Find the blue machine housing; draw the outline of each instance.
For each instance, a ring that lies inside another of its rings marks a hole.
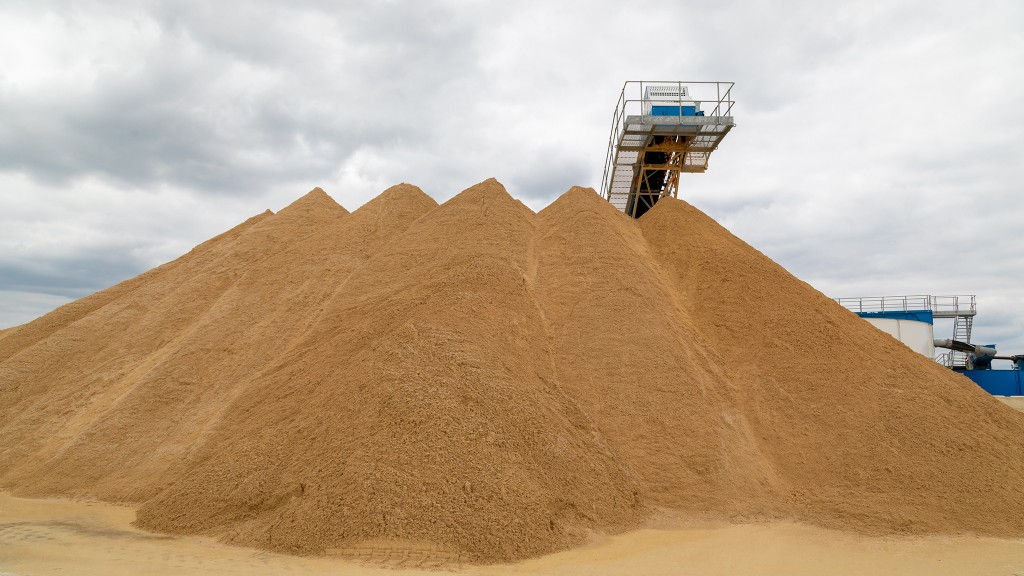
[[[1001,396],[1019,396],[1023,394],[1021,378],[1022,371],[1018,368],[1009,370],[964,370],[959,372],[969,378],[990,394]]]
[[[1022,389],[1022,369],[1024,369],[1024,357],[1014,356],[1013,368],[1006,370],[1000,370],[992,369],[991,364],[995,357],[988,355],[977,355],[971,354],[974,369],[959,371],[965,376],[969,378],[990,394],[1002,396],[1017,396],[1024,395],[1024,389]],[[991,344],[985,347],[995,349],[995,345]]]
[[[675,106],[653,105],[651,108],[651,115],[656,116],[704,116],[703,111],[698,111],[696,106]]]
[[[932,310],[908,310],[906,311],[890,311],[868,312],[857,312],[856,314],[863,318],[883,318],[888,319],[917,321],[931,324],[935,324]]]

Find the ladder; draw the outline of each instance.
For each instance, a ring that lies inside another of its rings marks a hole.
[[[973,316],[957,315],[954,319],[954,334],[953,339],[959,341],[967,343],[971,343],[971,332],[973,320]],[[968,353],[960,351],[951,351],[948,365],[952,368],[966,369],[968,365]]]
[[[977,312],[976,305],[976,297],[972,295],[952,295],[950,296],[930,296],[931,306],[935,318],[952,318],[954,322],[954,330],[953,339],[964,343],[971,344],[973,319]],[[969,354],[961,351],[950,351],[939,356],[936,360],[952,369],[967,369],[969,362]]]

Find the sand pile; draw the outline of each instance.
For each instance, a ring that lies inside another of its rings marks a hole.
[[[1024,418],[962,378],[919,356],[832,302],[683,202],[664,200],[637,222],[629,219],[587,189],[574,188],[536,215],[491,179],[439,206],[412,185],[396,186],[350,215],[318,189],[277,214],[263,213],[166,265],[0,335],[0,486],[24,495],[78,495],[139,503],[138,525],[163,532],[211,534],[225,541],[294,553],[331,553],[402,548],[475,561],[513,560],[578,545],[592,532],[615,532],[638,526],[660,507],[701,518],[794,518],[829,526],[874,532],[961,532],[1020,537],[1024,529]]]

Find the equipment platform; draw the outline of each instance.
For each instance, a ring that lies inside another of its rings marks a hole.
[[[732,82],[626,81],[614,113],[601,189],[604,197],[616,207],[632,217],[639,218],[664,195],[677,196],[680,173],[700,173],[706,171],[710,155],[735,125],[732,115]]]

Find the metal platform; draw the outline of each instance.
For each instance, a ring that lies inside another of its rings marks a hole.
[[[950,318],[954,320],[954,340],[970,344],[973,319],[977,312],[975,295],[934,296],[930,295],[912,295],[908,296],[895,296],[836,298],[835,301],[853,312],[860,314],[872,314],[882,312],[899,312],[930,311],[934,318]],[[950,368],[963,369],[968,366],[968,354],[958,351],[948,351],[935,356],[936,361]]]
[[[677,196],[680,174],[706,172],[710,155],[735,125],[732,115],[732,82],[628,81],[624,86],[614,113],[601,188],[603,196],[617,208],[634,217],[639,217],[664,195]]]

